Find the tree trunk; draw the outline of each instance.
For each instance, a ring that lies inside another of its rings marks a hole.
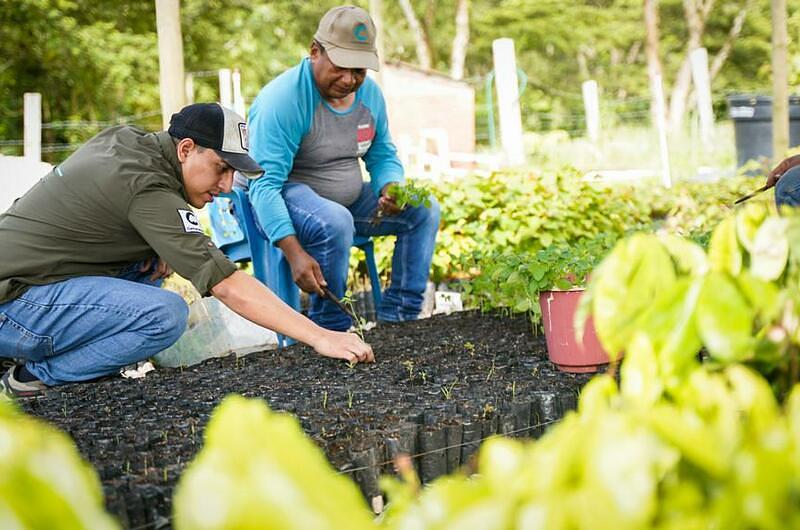
[[[658,113],[659,106],[656,100],[656,83],[660,82],[662,69],[659,52],[659,29],[658,0],[644,0],[644,20],[646,33],[645,42],[645,50],[648,76],[651,92],[651,117],[654,127],[658,122],[659,118]]]
[[[384,45],[384,28],[383,5],[383,0],[370,0],[369,5],[369,11],[375,25],[376,31],[376,47],[378,54],[380,70],[375,73],[376,80],[381,87],[383,84],[383,66],[386,59]]]
[[[787,4],[786,0],[772,0],[771,5],[773,30],[772,35],[773,100],[772,102],[773,116],[772,132],[773,138],[773,158],[776,163],[784,157],[789,146],[788,84],[788,49]]]
[[[714,0],[683,0],[684,10],[689,34],[686,54],[675,80],[670,98],[670,128],[672,132],[679,132],[682,126],[691,87],[691,66],[690,53],[701,46],[707,18],[713,6]]]
[[[642,41],[637,40],[633,44],[627,54],[625,60],[626,64],[634,64],[638,59],[642,44]]]
[[[452,46],[450,75],[452,79],[459,80],[463,79],[464,75],[464,68],[469,38],[469,0],[458,0],[455,22],[456,27],[456,31]]]
[[[426,34],[417,17],[411,4],[411,0],[399,0],[399,3],[408,24],[414,36],[416,48],[417,59],[420,67],[430,71],[432,64],[432,57]]]
[[[735,18],[725,42],[713,59],[709,68],[709,78],[712,83],[729,56],[733,45],[740,34],[746,17],[747,11],[753,6],[753,0],[749,0]],[[689,98],[688,110],[694,109],[696,103],[696,98],[693,90]]]
[[[709,74],[712,81],[719,72],[729,56],[733,45],[740,34],[745,20],[748,9],[752,6],[752,1],[749,1],[736,16],[726,39],[723,45],[713,59],[709,70]]]

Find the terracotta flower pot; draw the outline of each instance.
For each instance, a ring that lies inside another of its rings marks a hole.
[[[585,326],[582,344],[577,341],[574,324],[574,316],[584,289],[576,289],[565,291],[541,291],[539,301],[542,313],[542,323],[544,328],[549,358],[561,372],[582,373],[595,372],[599,368],[609,363],[609,356],[603,349],[598,340],[592,319],[588,319]]]

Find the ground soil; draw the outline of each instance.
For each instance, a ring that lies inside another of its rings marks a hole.
[[[72,436],[82,454],[99,472],[109,510],[128,528],[168,528],[172,491],[182,470],[202,446],[202,433],[213,408],[230,392],[265,399],[273,409],[295,413],[307,433],[324,449],[335,468],[354,477],[368,499],[379,494],[377,482],[378,473],[391,472],[391,457],[400,451],[414,455],[415,466],[424,482],[468,464],[480,441],[494,433],[536,437],[576,404],[576,395],[589,376],[559,373],[547,360],[543,336],[534,336],[526,319],[467,312],[401,324],[380,326],[366,333],[366,338],[373,346],[378,362],[351,368],[344,362],[322,358],[303,345],[236,358],[213,359],[185,369],[159,369],[140,381],[117,378],[53,388],[45,396],[22,401],[23,409],[54,424]]]

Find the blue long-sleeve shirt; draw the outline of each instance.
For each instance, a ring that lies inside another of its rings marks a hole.
[[[384,98],[376,83],[368,76],[356,93],[353,105],[346,112],[333,109],[322,97],[315,84],[310,62],[307,57],[301,63],[280,75],[263,88],[250,108],[248,121],[250,154],[266,172],[263,176],[250,182],[250,200],[269,240],[274,244],[286,237],[296,234],[280,191],[287,181],[305,183],[321,196],[347,206],[357,199],[363,182],[358,159],[363,158],[370,177],[370,183],[376,197],[388,182],[403,182],[403,169],[389,133]]]

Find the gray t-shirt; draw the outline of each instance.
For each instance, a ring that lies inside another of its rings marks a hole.
[[[305,183],[321,196],[345,206],[352,204],[358,197],[362,189],[363,179],[359,159],[369,148],[375,135],[375,124],[372,115],[367,107],[359,102],[348,113],[337,113],[321,102],[314,114],[311,130],[304,137],[295,156],[293,166],[288,178],[288,182]]]

